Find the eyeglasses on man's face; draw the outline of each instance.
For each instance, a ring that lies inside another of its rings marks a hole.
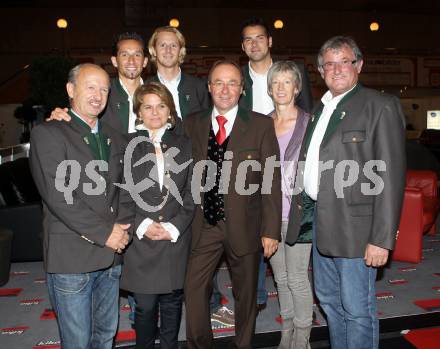
[[[234,80],[226,82],[224,81],[217,80],[215,81],[211,81],[210,83],[212,87],[219,90],[224,88],[225,86],[229,88],[230,89],[236,89],[240,87],[241,86],[241,82]]]
[[[333,61],[326,62],[320,66],[325,70],[323,71],[329,71],[333,70],[337,67],[339,67],[342,69],[346,69],[357,63],[357,60],[351,60],[345,59],[339,62]]]

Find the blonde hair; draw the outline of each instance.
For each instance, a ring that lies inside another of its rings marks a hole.
[[[185,39],[182,33],[177,29],[173,27],[169,26],[164,26],[156,29],[152,35],[148,43],[148,50],[150,54],[152,62],[156,63],[156,59],[157,55],[155,48],[156,43],[157,39],[159,33],[164,32],[174,33],[177,37],[180,46],[179,57],[179,63],[182,64],[186,55]]]

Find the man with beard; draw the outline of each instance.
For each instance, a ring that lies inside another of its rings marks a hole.
[[[210,104],[206,82],[201,79],[190,75],[182,71],[180,66],[183,62],[186,55],[185,38],[179,30],[170,26],[158,27],[150,38],[148,45],[148,49],[151,56],[151,61],[154,62],[157,68],[157,74],[149,79],[159,82],[165,85],[171,93],[179,118],[183,119],[189,114],[209,108]]]
[[[135,132],[135,124],[136,116],[133,111],[133,94],[137,87],[143,84],[141,75],[148,62],[148,58],[145,55],[145,43],[141,36],[134,32],[126,32],[117,36],[113,45],[111,61],[113,65],[117,70],[118,76],[110,80],[110,91],[107,106],[102,115],[102,119],[111,126],[125,134]],[[70,117],[65,109],[56,108],[52,113],[50,119],[70,121]]]
[[[274,110],[273,102],[267,91],[267,74],[273,62],[270,50],[272,46],[272,38],[268,25],[260,18],[256,17],[246,20],[242,26],[241,36],[242,38],[242,49],[249,58],[249,63],[243,66],[242,70],[245,80],[243,94],[240,100],[240,107],[267,115]],[[303,84],[303,88],[301,92],[297,97],[295,104],[308,113],[312,111],[313,101],[309,79],[303,63],[295,61],[301,73]]]

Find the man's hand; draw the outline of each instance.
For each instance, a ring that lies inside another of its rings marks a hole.
[[[368,244],[366,248],[364,259],[367,266],[378,267],[385,265],[388,259],[389,251],[388,249],[383,248],[370,244]]]
[[[170,234],[160,223],[154,222],[153,222],[148,228],[144,235],[149,238],[149,239],[158,241],[161,240],[166,240],[170,241],[172,239]]]
[[[113,227],[113,229],[110,235],[107,240],[105,245],[113,250],[118,253],[121,253],[122,251],[127,245],[129,241],[129,236],[127,232],[127,230],[130,226],[130,224],[121,224],[115,223]]]
[[[60,121],[70,121],[71,119],[71,118],[67,112],[68,110],[68,108],[55,108],[51,113],[50,117],[45,120],[48,121],[55,120]]]
[[[278,248],[279,241],[275,239],[264,237],[261,238],[262,244],[262,246],[264,250],[264,257],[268,258],[272,256],[276,251]]]

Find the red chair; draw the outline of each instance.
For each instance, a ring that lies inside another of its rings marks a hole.
[[[392,257],[393,260],[415,263],[420,263],[422,256],[422,239],[424,232],[434,236],[436,230],[436,225],[435,223],[440,206],[437,194],[437,175],[434,171],[408,170],[406,177],[406,185],[398,235]]]

